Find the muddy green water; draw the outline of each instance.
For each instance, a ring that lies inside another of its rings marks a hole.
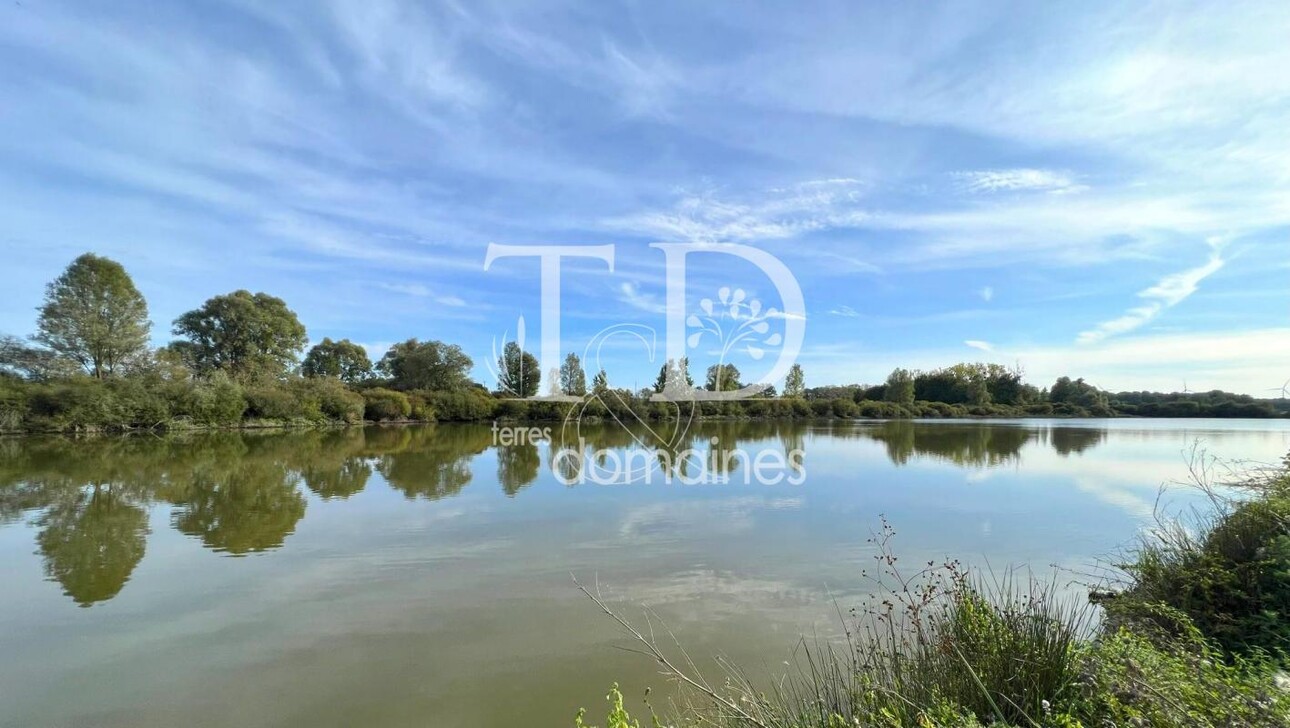
[[[448,425],[284,433],[228,433],[178,438],[0,439],[0,726],[568,726],[580,704],[601,715],[605,689],[616,680],[634,702],[646,685],[669,690],[646,660],[613,648],[627,642],[572,585],[571,574],[601,590],[630,614],[649,604],[708,670],[719,652],[755,671],[777,669],[801,633],[828,633],[835,628],[834,596],[845,605],[867,589],[859,575],[874,553],[866,540],[883,513],[897,530],[897,550],[908,560],[954,555],[998,570],[1014,564],[1082,571],[1127,543],[1151,511],[1161,484],[1186,477],[1187,454],[1196,444],[1225,459],[1275,462],[1290,449],[1290,421],[1117,421],[931,422],[927,423],[704,423],[669,450],[694,449],[672,473],[727,477],[725,484],[664,482],[660,470],[612,477],[614,457],[659,455],[646,433],[584,426],[582,436],[602,453],[580,468],[554,457],[549,442],[498,444],[490,427]],[[613,482],[567,484],[571,470]],[[1164,499],[1184,506],[1190,496],[1178,489]],[[782,457],[794,451],[804,454],[800,468]]]

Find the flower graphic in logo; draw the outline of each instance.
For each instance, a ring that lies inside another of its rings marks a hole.
[[[724,362],[731,351],[741,350],[754,360],[761,360],[768,349],[782,345],[782,334],[770,332],[770,320],[782,316],[774,306],[764,310],[761,301],[755,298],[749,298],[742,288],[721,287],[718,292],[718,301],[714,302],[711,298],[703,298],[700,302],[701,314],[692,314],[686,318],[686,327],[695,330],[686,337],[689,348],[697,348],[702,340],[710,334],[719,346],[719,360]]]

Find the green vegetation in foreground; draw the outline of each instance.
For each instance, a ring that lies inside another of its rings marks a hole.
[[[172,322],[173,343],[153,351],[147,345],[151,325],[146,302],[120,263],[85,253],[48,286],[31,343],[12,336],[0,337],[0,432],[66,432],[352,424],[362,421],[488,421],[496,418],[563,420],[576,408],[584,418],[663,420],[683,417],[822,418],[1015,417],[1036,416],[1269,417],[1290,416],[1289,400],[1262,400],[1224,392],[1159,394],[1145,392],[1109,394],[1081,380],[1063,377],[1044,390],[1023,382],[1021,372],[995,364],[960,364],[927,372],[896,369],[883,384],[808,388],[802,367],[795,365],[784,382],[784,397],[767,384],[758,398],[678,405],[649,400],[657,392],[683,395],[696,385],[687,358],[663,364],[654,387],[638,391],[612,387],[607,371],[596,372],[590,386],[578,355],[570,353],[545,390],[537,359],[514,342],[508,343],[498,361],[499,390],[491,392],[468,378],[474,362],[458,345],[414,338],[394,345],[374,366],[358,344],[326,338],[307,351],[307,330],[282,298],[241,290],[213,297]],[[727,393],[747,385],[735,364],[717,362],[707,367],[702,390]],[[543,392],[582,395],[589,390],[594,397],[583,403],[520,400]]]
[[[1050,728],[1129,726],[1216,728],[1220,726],[1280,727],[1290,724],[1290,681],[1282,671],[1290,664],[1290,456],[1284,469],[1250,479],[1241,498],[1226,500],[1209,490],[1217,510],[1202,530],[1187,529],[1181,522],[1145,539],[1125,569],[1124,589],[1096,595],[1107,611],[1100,621],[1095,606],[1061,599],[1052,584],[988,583],[965,574],[955,562],[921,565],[908,577],[889,548],[894,533],[886,523],[875,537],[881,596],[847,616],[844,644],[804,644],[790,671],[763,692],[735,667],[718,683],[709,683],[689,661],[680,670],[651,638],[642,635],[590,593],[681,685],[680,708],[664,722],[645,704],[654,725],[787,728],[1016,726]],[[631,728],[640,725],[627,714],[615,685],[606,728]]]

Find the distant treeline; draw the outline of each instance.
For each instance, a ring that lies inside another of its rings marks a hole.
[[[863,408],[873,410],[873,402],[898,406],[887,410],[890,417],[949,416],[1029,416],[1100,417],[1130,416],[1153,417],[1265,418],[1290,416],[1290,399],[1263,399],[1217,390],[1196,393],[1106,392],[1080,378],[1059,377],[1050,388],[1040,389],[1023,381],[1021,372],[995,364],[965,363],[930,371],[894,370],[884,384],[871,386],[860,385],[830,386],[806,389],[803,396],[810,401],[852,399]]]
[[[1013,417],[1032,416],[1278,417],[1290,415],[1290,403],[1221,392],[1199,394],[1107,393],[1082,380],[1063,377],[1044,390],[1024,382],[1020,371],[993,364],[960,364],[932,371],[894,370],[883,384],[807,388],[805,371],[795,364],[783,384],[782,394],[768,384],[757,397],[736,401],[654,402],[650,396],[661,391],[684,401],[688,391],[727,392],[746,386],[733,363],[709,365],[702,385],[695,385],[687,358],[663,364],[653,387],[637,391],[613,387],[604,369],[589,379],[578,356],[571,353],[544,383],[536,357],[511,341],[497,361],[498,387],[492,391],[469,378],[475,362],[456,344],[414,338],[394,345],[373,365],[364,348],[350,341],[325,338],[306,351],[307,329],[281,298],[241,290],[212,298],[172,322],[173,342],[156,350],[149,347],[151,323],[145,301],[120,263],[85,253],[48,285],[34,335],[28,338],[0,337],[0,432],[210,428],[359,423],[365,421],[485,421],[498,418],[557,420],[571,416],[653,420],[686,417],[819,418]],[[525,399],[541,393],[583,397],[577,403]]]

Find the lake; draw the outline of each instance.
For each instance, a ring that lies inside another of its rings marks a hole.
[[[545,436],[506,440],[488,426],[448,425],[88,439],[0,439],[0,726],[569,726],[579,705],[601,719],[605,690],[617,680],[634,706],[647,685],[662,704],[670,688],[643,657],[614,648],[630,644],[571,581],[593,585],[634,620],[648,604],[711,675],[720,674],[710,657],[720,653],[754,671],[781,668],[800,634],[834,634],[836,606],[857,601],[869,588],[859,573],[872,562],[871,535],[884,515],[896,532],[895,551],[912,563],[951,555],[998,572],[1019,563],[1070,582],[1128,544],[1153,511],[1161,484],[1185,479],[1194,448],[1231,461],[1274,463],[1290,450],[1290,421],[1031,420],[976,422],[704,422],[683,433],[692,468],[711,478],[571,478],[631,454],[661,455],[642,431],[585,425],[579,434],[599,452],[565,463]],[[769,453],[772,485],[752,460],[720,457],[733,452]],[[1184,508],[1195,495],[1174,487],[1162,502]],[[574,438],[556,431],[561,447]]]

